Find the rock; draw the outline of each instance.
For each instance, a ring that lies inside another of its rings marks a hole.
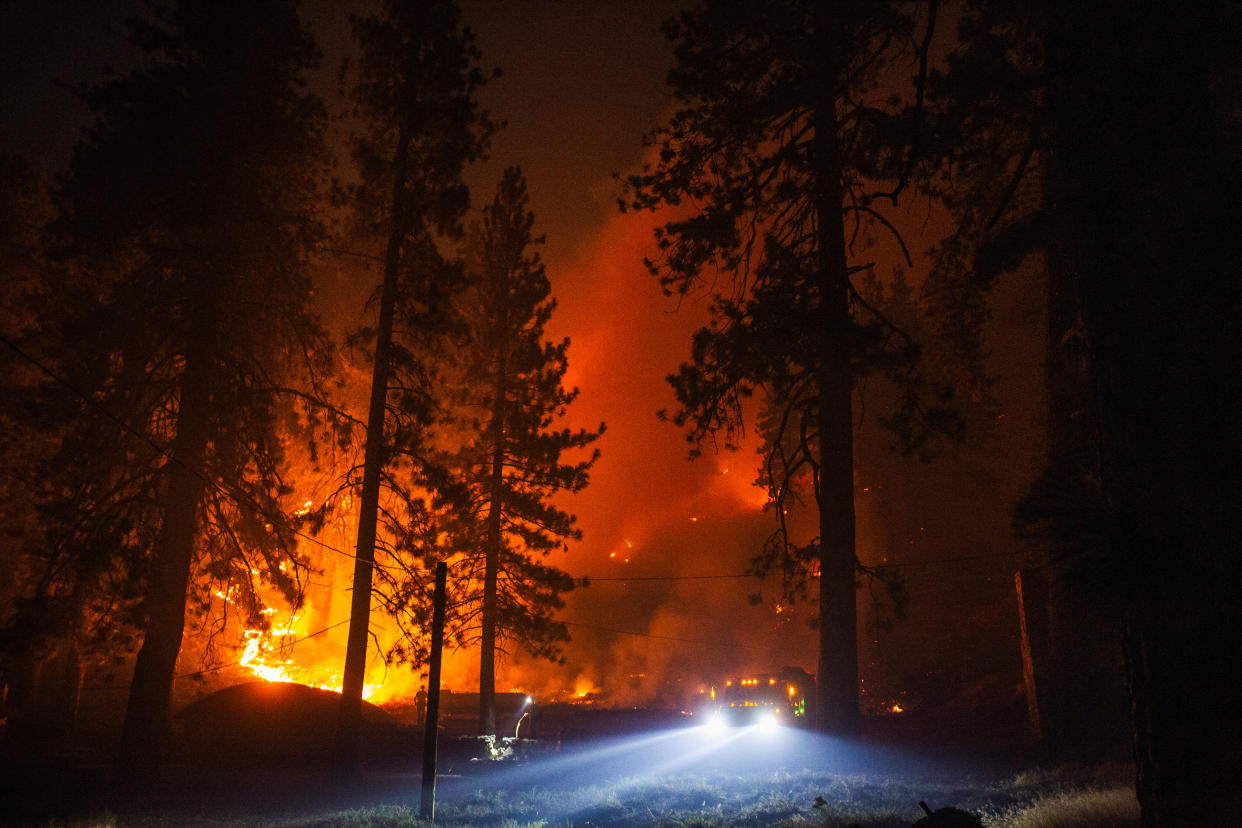
[[[983,828],[983,823],[979,817],[969,812],[953,807],[940,808],[933,811],[925,802],[919,802],[920,806],[927,815],[915,822],[911,828]]]

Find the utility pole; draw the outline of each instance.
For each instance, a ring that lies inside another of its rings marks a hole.
[[[420,818],[429,822],[434,822],[435,796],[435,783],[437,767],[438,721],[443,634],[445,618],[447,566],[445,561],[437,562],[433,610],[432,637],[429,665],[427,709],[424,730],[424,744]]]

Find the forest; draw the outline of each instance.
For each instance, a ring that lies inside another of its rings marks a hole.
[[[1235,329],[1242,306],[1231,243],[1242,221],[1242,9],[1214,0],[1189,13],[1157,3],[793,0],[544,5],[503,11],[479,0],[359,0],[331,9],[317,1],[128,3],[104,31],[85,13],[14,4],[8,23],[107,60],[107,66],[60,65],[61,120],[24,108],[0,148],[0,691],[0,761],[17,779],[66,780],[95,771],[127,790],[176,773],[191,752],[185,713],[248,681],[287,682],[324,694],[318,762],[347,783],[374,769],[377,706],[435,734],[441,696],[489,746],[537,720],[511,700],[538,698],[545,733],[592,712],[623,731],[621,711],[693,716],[725,677],[797,667],[815,681],[802,725],[810,735],[867,747],[895,738],[926,750],[970,730],[969,748],[1019,762],[1125,762],[1143,825],[1236,825],[1242,737],[1232,678],[1238,670],[1242,348]],[[33,83],[38,44],[4,35],[9,84]],[[436,564],[447,563],[443,680],[432,630]],[[819,760],[792,747],[779,762]]]

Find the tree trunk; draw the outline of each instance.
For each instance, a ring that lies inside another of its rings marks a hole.
[[[495,697],[495,651],[497,624],[498,578],[501,537],[502,497],[500,489],[503,472],[503,442],[498,436],[493,446],[490,501],[487,525],[480,650],[479,735],[496,735]],[[501,399],[495,406],[494,421],[503,423],[504,403]]]
[[[497,300],[494,306],[497,316],[496,325],[498,349],[492,415],[490,429],[492,453],[489,486],[489,510],[487,525],[480,651],[480,705],[479,728],[480,735],[496,735],[495,696],[495,652],[498,606],[498,579],[502,534],[504,465],[507,406],[505,337],[508,333],[507,296],[507,279],[501,278],[504,290],[497,289]]]
[[[854,484],[853,480],[852,349],[849,278],[844,241],[842,174],[837,137],[835,101],[826,94],[814,115],[815,210],[818,228],[820,331],[817,378],[819,393],[818,421],[819,438],[818,499],[820,546],[820,644],[816,722],[818,730],[846,738],[858,738],[861,725],[858,704],[858,672]]]
[[[392,213],[386,251],[368,416],[362,492],[360,499],[350,619],[334,760],[338,770],[347,775],[356,772],[360,759],[360,739],[367,644],[377,528],[381,471],[387,459],[384,430],[390,369],[390,357],[402,244],[409,230],[410,218],[405,191],[411,128],[403,122],[399,135],[393,165]]]
[[[154,547],[150,583],[144,607],[143,641],[137,656],[123,727],[122,758],[128,771],[146,771],[158,764],[164,750],[176,664],[183,635],[187,591],[197,535],[198,511],[208,484],[204,463],[211,434],[211,377],[215,319],[210,300],[203,295],[194,309],[181,384],[176,433],[165,469],[167,476],[163,522]]]

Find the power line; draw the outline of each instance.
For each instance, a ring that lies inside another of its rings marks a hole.
[[[192,467],[172,455],[163,447],[113,413],[99,401],[79,390],[71,383],[1,334],[0,340],[17,354],[122,429],[143,442],[160,455],[199,478],[213,490],[223,495],[237,505],[250,508],[265,519],[272,520],[272,515],[253,499],[212,479],[200,469]],[[667,582],[713,580],[731,580],[763,577],[753,573],[615,577],[570,576],[576,581],[591,583]],[[931,560],[875,564],[868,569],[891,569],[948,564],[1013,557],[1007,553],[986,555],[964,556]],[[331,552],[356,561],[358,556],[297,529],[290,529],[293,535]],[[389,571],[402,571],[402,567],[371,560],[372,567]],[[329,585],[313,584],[333,589],[338,588]]]

